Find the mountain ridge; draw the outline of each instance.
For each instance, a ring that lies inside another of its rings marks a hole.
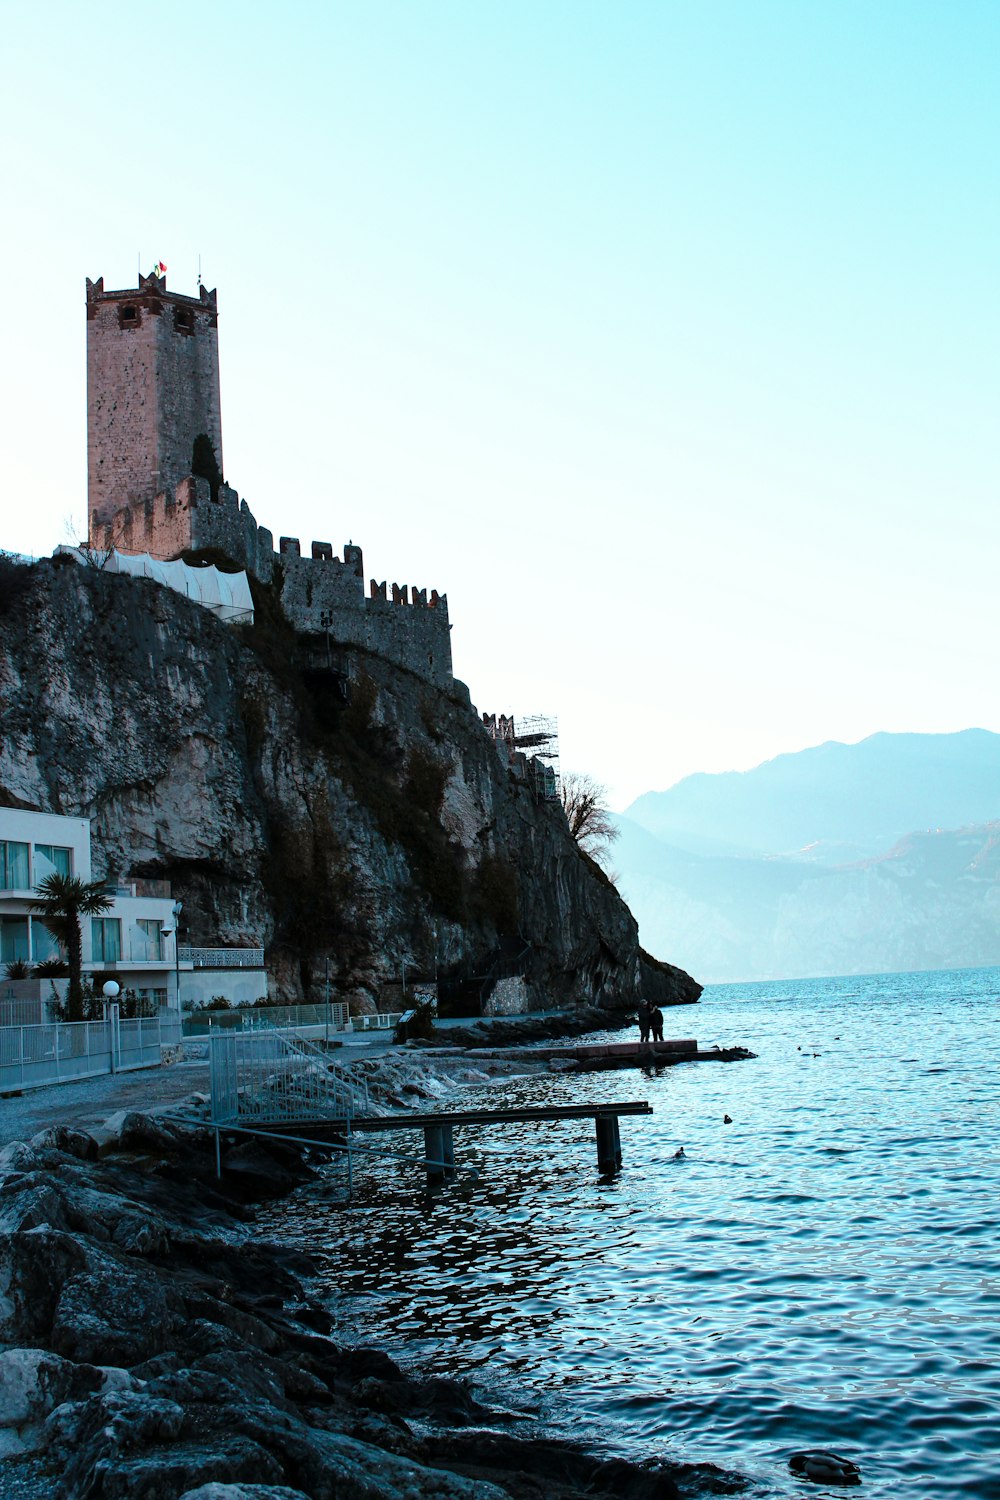
[[[662,792],[646,792],[630,804],[623,815],[673,845],[698,852],[758,855],[789,854],[829,842],[850,844],[860,857],[881,852],[896,839],[919,828],[979,825],[1000,815],[1000,735],[977,727],[944,734],[878,732],[853,745],[834,741],[777,756],[746,772],[695,773]]]
[[[684,802],[692,777],[676,785],[686,790],[672,805],[668,794],[646,794],[616,819],[622,834],[614,850],[621,888],[640,924],[641,939],[655,947],[667,939],[682,965],[695,967],[709,982],[1000,964],[1000,734],[974,729],[936,736],[878,734],[852,747],[835,741],[776,758],[751,772],[700,776],[695,800]],[[865,817],[846,824],[835,816],[851,786],[866,778],[869,804]],[[792,798],[791,816],[765,823],[774,788],[754,774],[770,766],[782,798]],[[789,835],[794,824],[822,829],[825,836],[795,846]],[[842,768],[855,751],[863,763],[853,783]],[[832,762],[835,774],[834,796],[817,773]],[[711,808],[698,802],[706,787],[717,796]],[[968,814],[949,823],[948,810]],[[746,834],[756,828],[756,848]],[[796,803],[789,787],[802,791]],[[733,808],[742,797],[747,809]]]

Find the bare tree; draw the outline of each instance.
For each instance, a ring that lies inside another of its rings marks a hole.
[[[107,570],[115,549],[119,547],[126,530],[124,512],[119,512],[117,517],[103,528],[107,545],[99,546],[90,539],[89,531],[82,535],[73,516],[66,516],[64,523],[64,532],[70,546],[78,553],[80,558],[87,566],[102,570]]]
[[[610,853],[611,846],[619,836],[621,830],[614,824],[607,802],[607,788],[587,773],[570,772],[562,775],[560,793],[570,831],[580,848],[598,862],[603,864]]]

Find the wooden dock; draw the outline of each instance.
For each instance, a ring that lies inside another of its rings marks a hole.
[[[661,1067],[689,1061],[733,1061],[754,1057],[753,1053],[742,1047],[701,1049],[695,1039],[672,1039],[656,1042],[633,1041],[596,1045],[583,1043],[579,1044],[527,1045],[515,1047],[478,1047],[466,1053],[471,1057],[520,1062],[539,1062],[560,1061],[577,1063],[581,1070],[596,1070],[628,1066]]]
[[[343,1137],[420,1129],[424,1132],[425,1164],[429,1184],[439,1184],[455,1175],[454,1130],[463,1126],[498,1126],[514,1123],[555,1122],[565,1120],[594,1119],[598,1170],[603,1175],[614,1175],[623,1165],[619,1121],[620,1116],[649,1115],[654,1112],[648,1101],[618,1101],[594,1104],[444,1111],[429,1113],[403,1113],[384,1116],[355,1116],[349,1121],[328,1118],[311,1122],[298,1121],[294,1127],[296,1136],[308,1143],[321,1144],[316,1135],[336,1134]],[[289,1135],[275,1124],[269,1132],[249,1131],[258,1134]]]

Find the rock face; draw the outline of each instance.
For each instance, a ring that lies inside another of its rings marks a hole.
[[[167,878],[183,905],[190,943],[207,946],[265,945],[272,988],[287,998],[321,996],[327,959],[334,995],[376,1000],[381,982],[406,972],[477,986],[480,1001],[503,976],[524,975],[530,1008],[582,1002],[628,1008],[646,991],[661,1003],[696,1000],[700,989],[688,976],[641,953],[635,921],[613,885],[571,840],[560,805],[537,800],[529,777],[486,734],[462,684],[441,690],[359,648],[336,648],[329,664],[290,630],[270,588],[259,588],[254,627],[223,626],[205,609],[148,581],[50,562],[0,570],[0,802],[91,819],[96,874]]]

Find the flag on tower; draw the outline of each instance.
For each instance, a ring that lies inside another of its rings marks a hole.
[[[166,264],[161,261],[154,263],[153,274],[162,279],[165,275],[168,269]]]

